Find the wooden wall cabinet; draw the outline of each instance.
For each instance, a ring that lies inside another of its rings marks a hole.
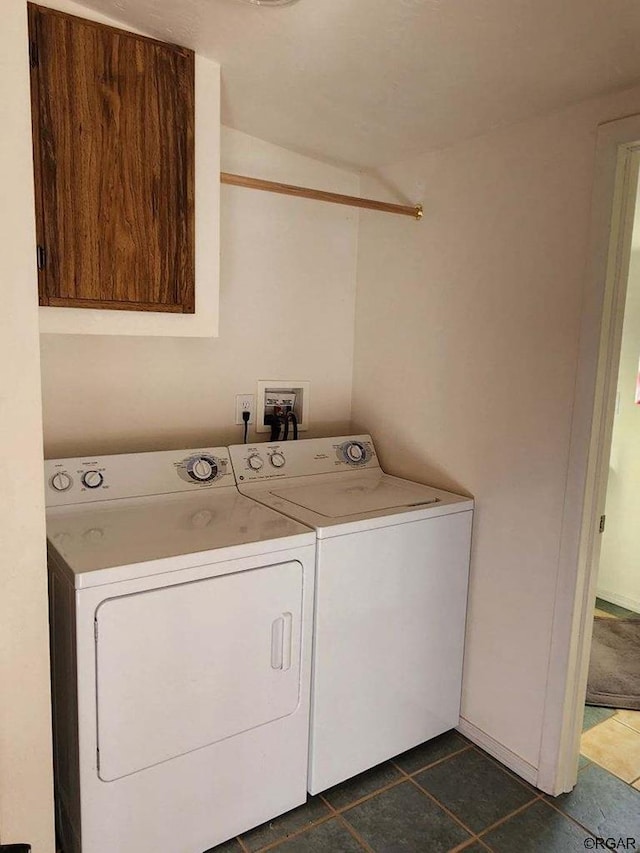
[[[194,213],[194,55],[191,51],[29,3],[32,108],[40,305],[189,313],[195,312]]]

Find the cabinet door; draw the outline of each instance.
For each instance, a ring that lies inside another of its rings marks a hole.
[[[40,305],[194,313],[194,57],[193,52],[41,7],[29,5],[32,77],[32,96]]]

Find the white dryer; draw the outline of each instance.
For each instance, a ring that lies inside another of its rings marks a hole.
[[[309,783],[309,791],[314,794],[458,725],[459,717],[473,500],[386,474],[380,468],[371,437],[364,435],[229,448],[239,490],[261,503],[317,530],[317,555]]]
[[[46,465],[57,824],[65,853],[199,853],[306,801],[315,533],[307,528],[238,494],[226,448],[212,449],[50,460]]]

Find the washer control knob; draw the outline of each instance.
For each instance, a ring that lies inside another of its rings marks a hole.
[[[248,457],[247,461],[250,468],[255,471],[259,471],[263,466],[263,461],[261,457],[255,454]]]
[[[83,485],[87,488],[94,489],[100,487],[103,483],[104,479],[103,474],[96,470],[89,470],[84,473],[81,478]]]
[[[355,462],[361,461],[363,457],[363,450],[361,446],[357,444],[350,444],[347,450],[347,454],[350,459]]]
[[[72,486],[72,478],[65,472],[59,472],[54,474],[50,481],[50,484],[53,489],[59,492],[67,491]]]
[[[280,468],[284,466],[286,461],[283,454],[279,452],[273,452],[270,457],[270,461],[273,466],[277,468]]]
[[[358,441],[348,441],[341,445],[338,451],[338,457],[344,461],[351,465],[361,465],[366,463],[370,459],[370,454],[364,444]]]

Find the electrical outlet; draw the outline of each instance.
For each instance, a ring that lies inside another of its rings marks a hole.
[[[255,396],[252,394],[241,394],[236,396],[236,417],[235,421],[236,425],[240,425],[244,424],[242,414],[245,410],[250,412],[249,424],[253,424],[255,419]]]

